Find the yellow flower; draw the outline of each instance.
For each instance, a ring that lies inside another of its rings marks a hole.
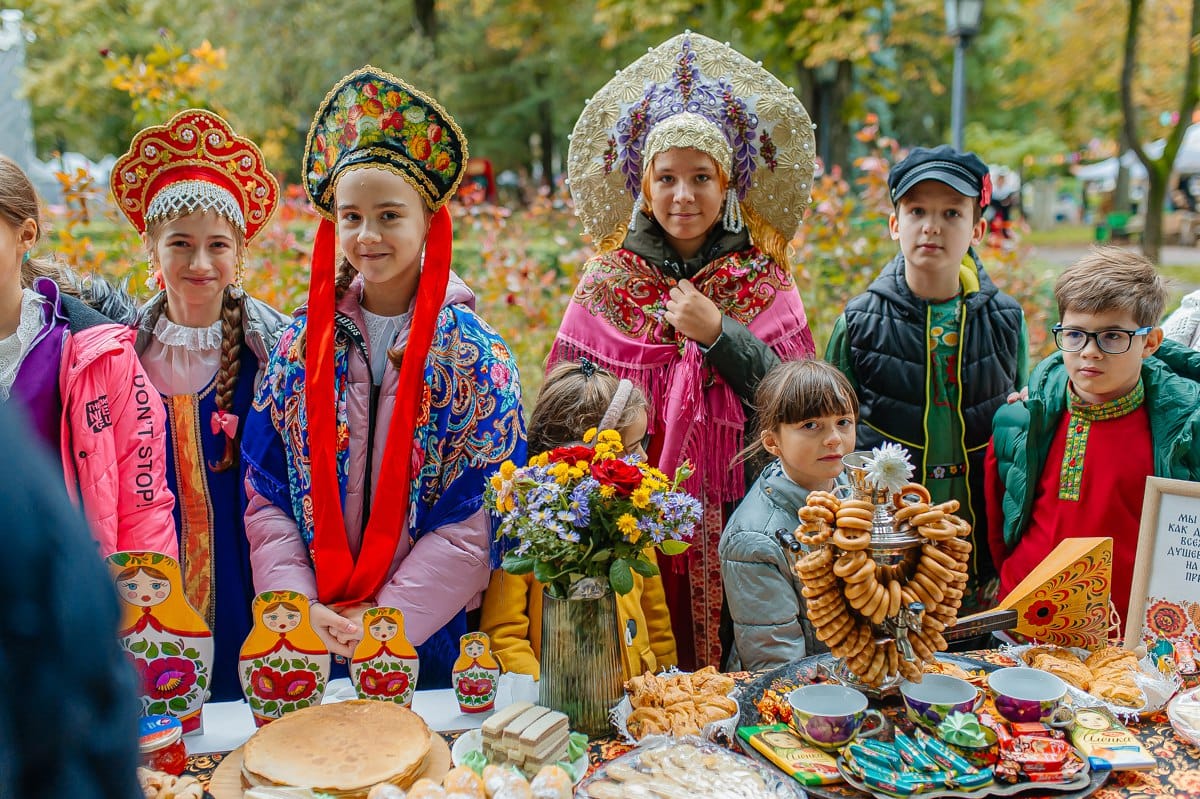
[[[498,492],[502,489],[505,481],[503,479],[499,474],[494,474],[490,479],[490,483],[493,489]]]
[[[637,526],[637,520],[630,514],[626,513],[617,519],[617,526],[620,532],[632,543],[636,543],[641,533]]]
[[[601,485],[599,491],[601,498],[610,499],[615,495],[616,487],[609,485]]]
[[[632,492],[631,499],[634,506],[639,509],[644,509],[648,507],[650,503],[651,491],[643,485]]]
[[[621,437],[617,431],[610,429],[602,430],[598,435],[598,442],[597,449],[603,445],[607,445],[611,447],[617,452],[623,451],[623,445]]]
[[[549,463],[549,454],[544,452],[534,457],[530,462],[533,466],[544,467]]]
[[[663,490],[666,488],[666,484],[652,477],[645,477],[642,483],[642,487],[646,488],[650,492],[655,492]]]
[[[590,443],[596,437],[597,433],[597,428],[594,427],[590,428],[584,433],[583,438],[584,443]]]
[[[515,509],[515,504],[511,495],[506,495],[499,504],[501,505],[501,510],[506,513],[511,512]]]
[[[501,466],[499,471],[504,480],[511,480],[517,468],[511,460],[506,460]]]
[[[568,475],[571,480],[577,480],[583,477],[585,473],[584,468],[577,466],[568,468]]]

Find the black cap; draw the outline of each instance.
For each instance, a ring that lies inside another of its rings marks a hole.
[[[933,148],[916,147],[891,169],[888,178],[890,197],[894,204],[916,184],[926,180],[936,180],[969,197],[979,197],[983,206],[990,200],[991,185],[988,167],[975,153],[963,153],[946,144]]]

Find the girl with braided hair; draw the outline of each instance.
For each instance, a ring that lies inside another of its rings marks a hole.
[[[258,379],[287,317],[244,293],[241,286],[246,247],[270,219],[278,199],[278,187],[255,144],[236,135],[222,117],[194,108],[180,113],[165,125],[143,129],[113,169],[111,181],[117,204],[146,240],[152,277],[161,290],[138,312],[136,351],[167,413],[167,481],[176,498],[175,515],[186,598],[213,630],[215,647],[211,698],[223,701],[242,697],[236,669],[240,646],[251,628],[251,607],[254,595],[243,517],[245,507],[244,472],[239,456],[240,435]]]

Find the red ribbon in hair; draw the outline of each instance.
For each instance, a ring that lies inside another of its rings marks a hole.
[[[396,548],[407,526],[412,472],[411,448],[423,391],[425,365],[448,282],[452,252],[452,225],[448,209],[444,206],[432,216],[416,298],[412,324],[400,372],[395,405],[381,463],[378,485],[388,487],[389,491],[376,491],[357,559],[352,555],[347,537],[336,469],[336,401],[334,385],[334,314],[335,310],[334,223],[323,219],[318,229],[312,259],[307,327],[306,376],[306,401],[311,463],[314,535],[312,549],[319,599],[322,603],[348,605],[372,601],[387,579]]]

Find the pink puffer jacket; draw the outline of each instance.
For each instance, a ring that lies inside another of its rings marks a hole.
[[[166,484],[166,418],[162,403],[144,371],[132,346],[136,331],[116,324],[99,324],[68,334],[64,341],[59,380],[63,406],[61,451],[68,492],[82,508],[104,557],[121,550],[154,550],[178,559],[178,547],[173,514],[174,498]]]

